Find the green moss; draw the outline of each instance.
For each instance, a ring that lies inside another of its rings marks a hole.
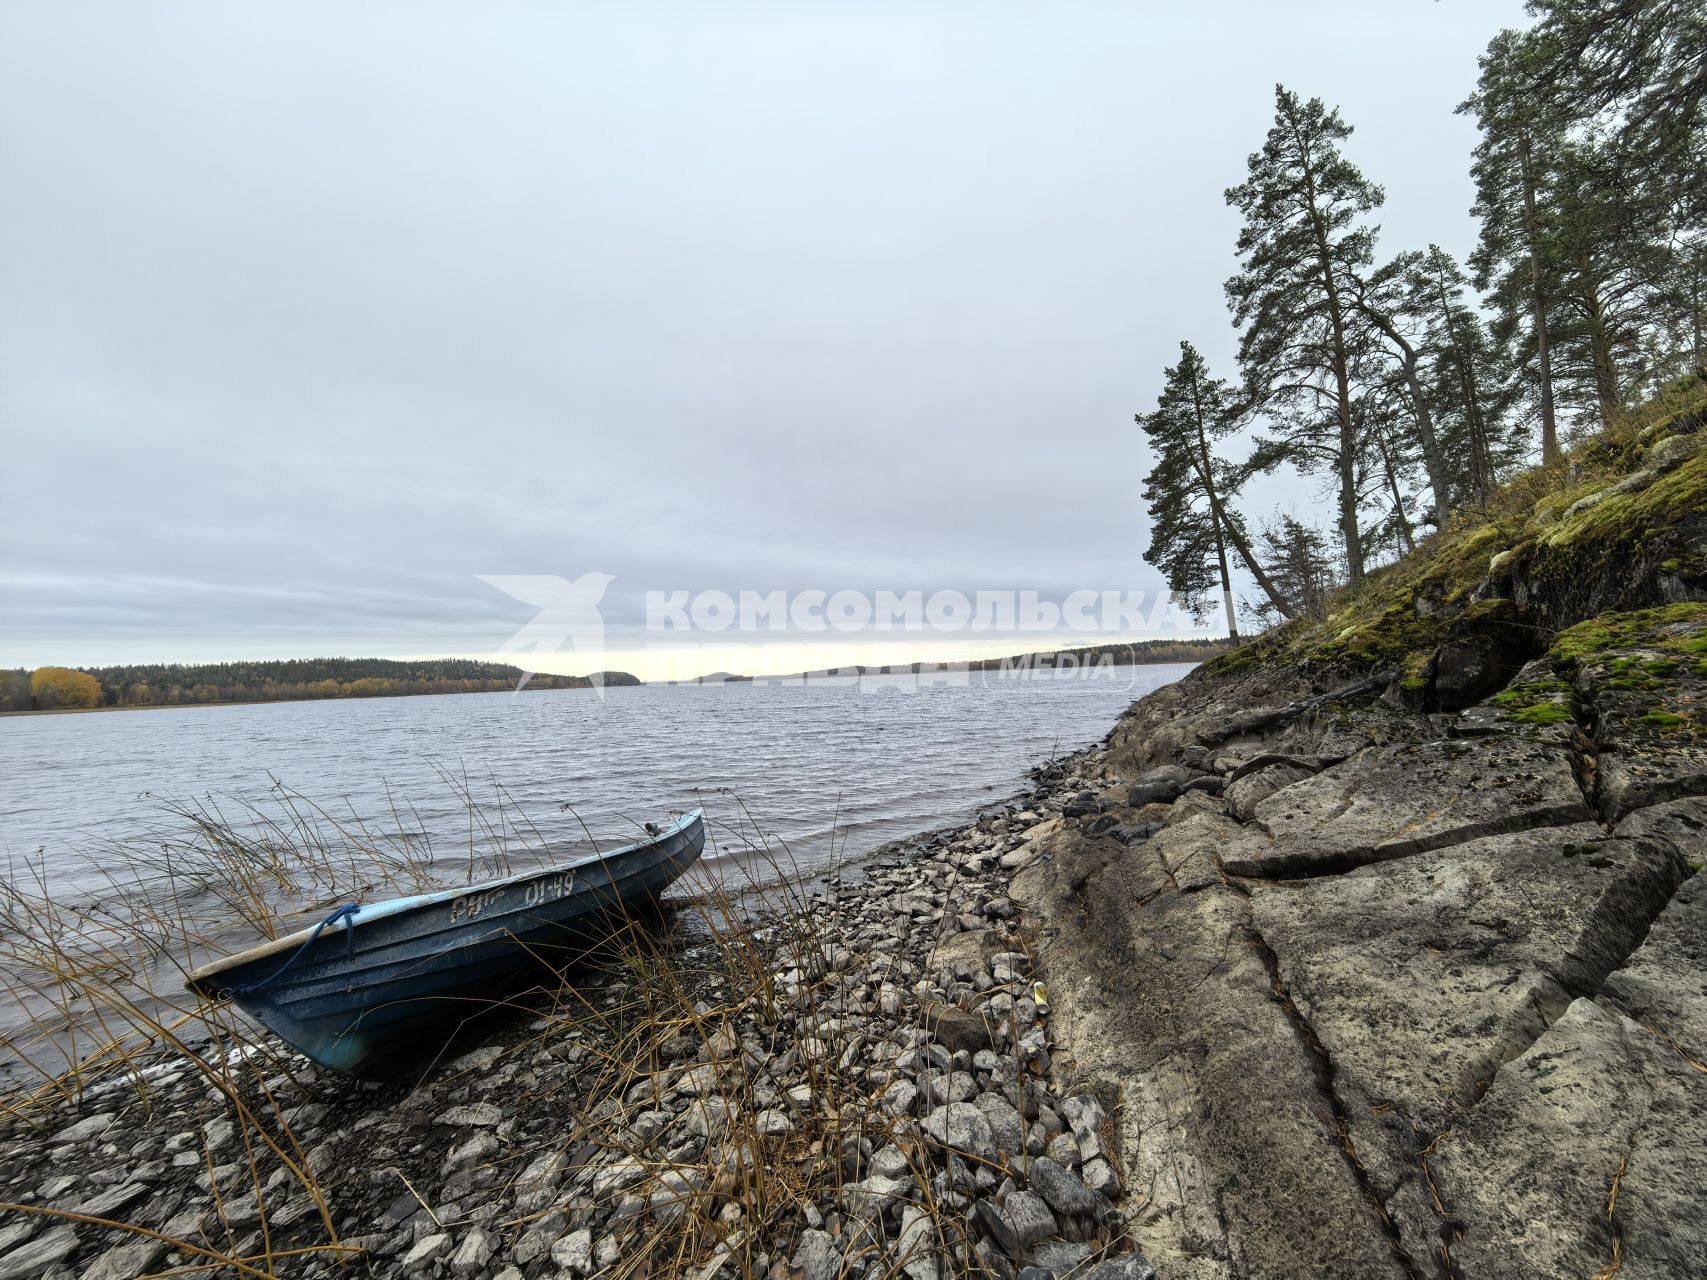
[[[1691,723],[1689,717],[1660,710],[1653,710],[1641,717],[1640,723],[1647,727],[1662,730],[1673,730],[1683,728]]]
[[[1475,512],[1462,512],[1400,562],[1371,572],[1359,588],[1336,596],[1327,619],[1290,622],[1203,665],[1194,678],[1218,679],[1270,667],[1319,668],[1346,672],[1398,668],[1406,696],[1421,696],[1421,671],[1442,642],[1465,627],[1535,626],[1580,615],[1584,599],[1615,599],[1625,578],[1639,591],[1648,565],[1666,556],[1665,569],[1692,578],[1702,572],[1707,559],[1675,546],[1677,524],[1707,506],[1707,450],[1628,493],[1614,493],[1656,441],[1677,432],[1686,418],[1707,414],[1707,385],[1694,378],[1681,381],[1563,460],[1520,473]],[[1552,655],[1568,668],[1608,648],[1631,647],[1636,634],[1673,611],[1650,610],[1640,614],[1610,614],[1564,631]],[[1707,676],[1707,643],[1698,648],[1656,647],[1683,660],[1696,676]],[[1617,674],[1637,690],[1645,679],[1674,679],[1678,670],[1638,667]],[[1676,620],[1707,621],[1707,605],[1675,606]],[[1525,611],[1512,604],[1514,574],[1529,588]],[[1599,500],[1566,516],[1579,501],[1598,494]]]
[[[1659,634],[1663,629],[1680,624],[1694,624],[1707,629],[1707,604],[1687,603],[1624,613],[1606,613],[1578,624],[1560,633],[1550,649],[1550,656],[1558,662],[1577,664],[1589,660],[1610,649],[1640,645],[1682,655],[1707,654],[1707,631],[1685,636],[1666,636]]]
[[[1534,725],[1550,725],[1562,723],[1571,719],[1571,712],[1565,704],[1556,702],[1546,702],[1536,704],[1508,714],[1503,718],[1512,721]]]
[[[1530,706],[1554,694],[1570,693],[1570,685],[1562,680],[1540,680],[1516,685],[1493,696],[1490,700],[1494,705],[1504,708],[1520,708]]]
[[[1547,548],[1561,549],[1592,542],[1626,542],[1638,539],[1650,529],[1674,524],[1684,514],[1707,506],[1707,451],[1702,451],[1675,470],[1659,477],[1645,488],[1629,493],[1613,494],[1549,528],[1539,541]]]

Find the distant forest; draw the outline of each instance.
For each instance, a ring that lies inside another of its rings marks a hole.
[[[999,658],[970,660],[964,663],[918,663],[883,666],[862,666],[856,669],[862,674],[896,674],[925,671],[945,665],[974,670],[1043,669],[1089,666],[1101,664],[1132,665],[1155,663],[1200,663],[1220,655],[1233,645],[1233,639],[1224,637],[1195,640],[1162,639],[1114,643],[1056,651],[1027,653]],[[856,668],[840,668],[840,673],[851,674]]]
[[[149,664],[73,669],[49,667],[0,671],[0,712],[108,706],[158,706],[501,691],[514,688],[524,672],[507,664],[458,659],[409,662],[370,658],[319,658],[204,664]],[[528,689],[561,689],[640,684],[634,676],[621,672],[601,672],[586,676],[536,674],[528,681]]]
[[[1154,640],[1114,643],[1049,652],[1024,654],[1006,658],[980,660],[971,664],[973,669],[1049,668],[1105,664],[1134,665],[1157,663],[1200,663],[1214,658],[1233,646],[1235,639],[1223,637],[1197,640]]]

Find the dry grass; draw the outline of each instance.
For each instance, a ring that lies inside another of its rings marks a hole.
[[[565,980],[521,1003],[534,1017],[523,1037],[508,1036],[499,1056],[517,1066],[506,1110],[562,1113],[568,1120],[554,1146],[502,1153],[502,1175],[516,1180],[530,1161],[582,1153],[580,1167],[545,1205],[496,1225],[518,1236],[545,1213],[634,1212],[627,1230],[600,1229],[621,1248],[605,1275],[713,1274],[721,1264],[745,1276],[838,1200],[875,1150],[895,1144],[926,1194],[903,1243],[887,1237],[881,1214],[863,1229],[845,1223],[848,1254],[883,1259],[878,1275],[899,1274],[911,1251],[927,1250],[963,1271],[973,1237],[936,1193],[973,1172],[970,1155],[943,1163],[879,1104],[862,1079],[873,1044],[855,1009],[878,956],[853,957],[827,929],[791,856],[736,801],[730,821],[713,824],[713,842],[741,854],[733,883],[715,883],[692,904],[683,938],[662,938],[638,921],[622,921],[602,961],[617,981],[595,985]],[[31,1205],[0,1205],[163,1242],[184,1274],[228,1268],[242,1276],[296,1276],[311,1258],[340,1259],[350,1252],[338,1229],[367,1210],[341,1202],[355,1190],[349,1172],[304,1149],[287,1117],[303,1097],[347,1094],[350,1088],[315,1072],[224,1007],[203,1005],[180,990],[182,975],[204,957],[233,918],[271,937],[335,902],[383,888],[415,892],[430,875],[432,852],[409,836],[380,837],[356,821],[331,815],[279,787],[275,811],[245,810],[235,823],[213,805],[169,807],[183,832],[121,863],[109,854],[108,895],[75,907],[54,900],[38,867],[0,884],[0,980],[29,1015],[31,1026],[5,1040],[25,1079],[0,1098],[10,1128],[49,1132],[63,1107],[93,1098],[156,1106],[162,1075],[192,1076],[236,1135],[236,1155],[200,1140],[212,1211],[194,1232]],[[512,813],[470,817],[470,848],[490,843],[502,859],[470,853],[467,876],[508,870],[508,852],[538,836]],[[675,1119],[683,1081],[695,1083],[686,1120]],[[422,1091],[456,1083],[441,1071],[416,1086]],[[879,1062],[901,1050],[877,1038]],[[293,1100],[278,1097],[280,1079],[292,1081]],[[787,1132],[772,1131],[776,1111],[788,1116]],[[567,1073],[533,1069],[540,1062],[568,1065]]]

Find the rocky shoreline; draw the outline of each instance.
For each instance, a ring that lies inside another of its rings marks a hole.
[[[576,1004],[538,1010],[413,1085],[369,1086],[337,1079],[268,1045],[199,1055],[162,1055],[138,1074],[88,1088],[75,1109],[6,1117],[0,1161],[0,1278],[115,1280],[201,1264],[222,1274],[559,1278],[608,1274],[785,1277],[990,1275],[1138,1280],[1153,1274],[1124,1226],[1120,1161],[1111,1143],[1113,1099],[1079,1089],[1052,1068],[1051,1011],[1009,883],[1084,804],[1099,749],[1049,766],[1023,800],[837,878],[753,931],[696,942],[668,963],[669,979],[619,965],[590,977]]]
[[[1164,1278],[1700,1276],[1707,1252],[1707,926],[1707,756],[1697,710],[1707,703],[1707,605],[1685,604],[1596,618],[1564,632],[1515,674],[1481,673],[1467,693],[1393,673],[1347,683],[1343,673],[1268,665],[1204,672],[1134,705],[1091,770],[1102,776],[1093,812],[1068,821],[1010,887],[1039,925],[1037,956],[1051,977],[1057,1059],[1081,1086],[1122,1099],[1112,1140],[1123,1166],[1128,1227]],[[1462,682],[1472,663],[1438,666]]]
[[[823,882],[755,928],[696,938],[666,963],[619,963],[588,978],[570,1004],[539,1009],[413,1085],[359,1086],[264,1052],[238,1050],[219,1074],[177,1058],[87,1091],[77,1110],[7,1118],[0,1165],[0,1276],[114,1279],[202,1264],[231,1274],[574,1278],[611,1274],[823,1280],[859,1276],[1232,1280],[1247,1277],[1695,1276],[1707,1242],[1697,1191],[1707,1173],[1707,862],[1707,755],[1652,708],[1707,701],[1707,608],[1683,606],[1596,620],[1464,706],[1429,705],[1397,671],[1359,678],[1274,665],[1202,671],[1135,704],[1102,745],[1041,769],[1022,799]]]

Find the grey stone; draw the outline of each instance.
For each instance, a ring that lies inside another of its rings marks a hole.
[[[1075,1168],[1080,1160],[1079,1142],[1071,1133],[1064,1132],[1053,1136],[1046,1149],[1047,1158],[1065,1168]]]
[[[703,1195],[707,1186],[704,1176],[697,1170],[689,1168],[666,1169],[656,1177],[656,1188],[649,1197],[648,1202],[655,1217],[667,1222],[678,1221]]]
[[[930,1103],[937,1106],[950,1102],[970,1102],[978,1095],[977,1081],[968,1071],[953,1071],[946,1073],[938,1072],[930,1074],[926,1079],[926,1088]]]
[[[59,1145],[84,1141],[104,1133],[111,1125],[114,1119],[114,1112],[98,1112],[90,1115],[69,1125],[55,1133],[51,1141],[55,1145]]]
[[[1080,1171],[1080,1176],[1088,1187],[1110,1201],[1117,1201],[1120,1193],[1120,1185],[1118,1177],[1109,1161],[1100,1156],[1086,1161]]]
[[[1106,1210],[1106,1202],[1091,1191],[1079,1178],[1045,1155],[1032,1161],[1027,1171],[1032,1189],[1039,1193],[1052,1209],[1063,1215],[1085,1217],[1098,1215]]]
[[[514,1186],[515,1197],[514,1206],[516,1213],[524,1216],[546,1208],[555,1197],[557,1188],[567,1168],[567,1153],[552,1150],[535,1157],[517,1177]]]
[[[772,1137],[786,1136],[794,1128],[793,1124],[784,1112],[776,1110],[764,1110],[757,1115],[754,1122],[756,1130],[761,1136]]]
[[[66,1225],[53,1227],[31,1240],[16,1247],[0,1258],[0,1280],[25,1280],[38,1276],[68,1259],[79,1248],[79,1239],[75,1229]]]
[[[1156,1280],[1156,1273],[1142,1253],[1127,1253],[1103,1260],[1094,1267],[1083,1273],[1083,1280]]]
[[[452,1238],[448,1233],[440,1231],[417,1240],[401,1263],[407,1272],[416,1272],[424,1269],[441,1257],[449,1253],[452,1247]]]
[[[491,1234],[477,1226],[468,1230],[459,1243],[451,1256],[449,1265],[453,1275],[460,1277],[473,1277],[487,1273],[487,1265],[496,1250],[496,1243]]]
[[[1290,763],[1274,763],[1239,777],[1228,785],[1224,793],[1231,815],[1241,821],[1250,821],[1257,804],[1286,787],[1311,777],[1317,770]]]
[[[155,1270],[160,1260],[167,1252],[166,1243],[141,1237],[114,1246],[94,1259],[81,1273],[78,1280],[134,1280]]]
[[[1146,804],[1171,802],[1184,792],[1187,786],[1197,775],[1191,771],[1176,765],[1160,765],[1141,774],[1134,780],[1128,790],[1127,803],[1132,808],[1140,808]]]
[[[439,1116],[437,1122],[444,1125],[461,1126],[496,1126],[503,1118],[503,1112],[497,1105],[489,1102],[478,1102],[472,1104],[453,1106]]]
[[[1046,1269],[1058,1277],[1072,1276],[1087,1262],[1091,1254],[1091,1247],[1086,1243],[1059,1241],[1045,1241],[1034,1247],[1031,1256],[1032,1264]]]
[[[1059,1228],[1055,1218],[1047,1203],[1035,1191],[1021,1190],[1010,1194],[1002,1208],[1019,1246],[1023,1249],[1056,1234]],[[1012,1255],[1018,1260],[1018,1253]]]
[[[1023,1246],[1003,1210],[989,1200],[979,1199],[973,1203],[971,1215],[974,1226],[986,1236],[1008,1257],[1018,1259]]]
[[[445,1159],[444,1168],[450,1170],[484,1162],[498,1151],[499,1145],[497,1138],[489,1132],[481,1132],[452,1150]]]
[[[892,1143],[884,1146],[876,1151],[869,1162],[869,1171],[874,1175],[894,1179],[910,1176],[911,1168],[907,1155],[897,1146]]]
[[[789,1264],[801,1272],[801,1280],[836,1280],[841,1272],[841,1254],[833,1237],[824,1231],[810,1229],[802,1232]]]
[[[125,1183],[110,1187],[71,1207],[72,1211],[92,1217],[112,1218],[126,1208],[149,1194],[150,1186],[140,1183]]]
[[[1609,839],[1592,823],[1487,838],[1338,876],[1258,889],[1251,900],[1255,923],[1275,955],[1281,981],[1334,1065],[1334,1088],[1356,1149],[1378,1194],[1385,1196],[1414,1166],[1413,1153],[1473,1104],[1504,1063],[1533,1041],[1570,1002],[1574,990],[1595,989],[1632,949],[1682,878],[1675,853],[1655,842]],[[1403,998],[1395,998],[1396,975],[1403,983]]]
[[[562,1243],[560,1237],[567,1222],[567,1216],[562,1210],[553,1210],[530,1222],[512,1248],[512,1255],[517,1263],[525,1267],[530,1266],[534,1261],[552,1250],[554,1245]],[[591,1236],[588,1232],[588,1248],[591,1249]]]
[[[875,1216],[887,1210],[890,1206],[907,1197],[914,1185],[910,1180],[872,1175],[863,1180],[844,1184],[839,1197],[845,1209],[857,1216]]]
[[[884,1106],[893,1115],[900,1117],[913,1115],[919,1094],[919,1089],[909,1080],[898,1080],[892,1082],[886,1089],[884,1095]]]
[[[595,1270],[592,1230],[586,1226],[560,1237],[549,1249],[551,1260],[557,1267],[580,1276],[590,1276]]]
[[[1463,1231],[1451,1247],[1455,1270],[1466,1276],[1585,1276],[1617,1274],[1644,1277],[1696,1277],[1707,1254],[1707,1214],[1701,1213],[1700,1188],[1707,1183],[1707,1077],[1643,1028],[1587,999],[1578,999],[1530,1048],[1502,1067],[1484,1098],[1435,1142],[1426,1160],[1432,1187],[1417,1172],[1392,1203],[1403,1239],[1414,1248],[1440,1239],[1441,1222],[1436,1197]]]
[[[951,1005],[935,1001],[926,1001],[923,1008],[925,1026],[928,1034],[951,1053],[963,1051],[970,1053],[993,1047],[991,1029],[983,1017]]]
[[[894,1257],[909,1280],[940,1280],[939,1243],[935,1224],[930,1215],[920,1212],[905,1222],[896,1240]]]
[[[994,1148],[998,1155],[1015,1156],[1024,1150],[1024,1124],[1018,1111],[1005,1097],[993,1092],[985,1092],[977,1097],[974,1103],[984,1115],[990,1126]]]
[[[1260,830],[1248,832],[1220,855],[1225,870],[1233,875],[1273,878],[1338,871],[1492,835],[1591,820],[1565,749],[1507,735],[1368,748],[1335,766],[1273,794],[1254,807],[1253,821]]]
[[[935,1109],[924,1119],[923,1126],[927,1135],[941,1147],[973,1156],[981,1160],[992,1161],[997,1157],[991,1125],[982,1112],[971,1103],[955,1102]]]

